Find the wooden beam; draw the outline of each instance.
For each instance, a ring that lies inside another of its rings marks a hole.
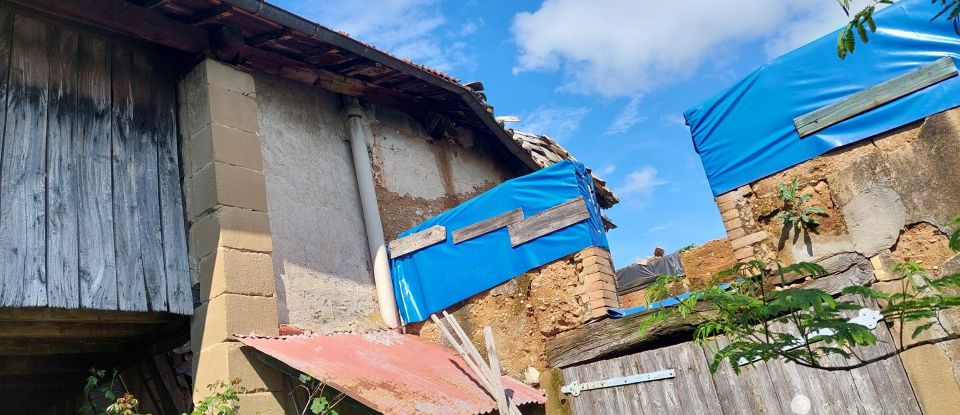
[[[446,230],[444,226],[437,225],[390,242],[389,245],[391,258],[396,258],[436,244],[446,240]]]
[[[21,339],[44,338],[67,338],[80,339],[109,337],[114,338],[139,337],[160,330],[157,326],[134,323],[103,324],[97,323],[53,322],[23,322],[5,321],[0,323],[0,338],[17,338]]]
[[[805,137],[843,121],[950,78],[957,76],[958,71],[951,57],[943,57],[932,63],[905,74],[889,80],[851,95],[844,99],[798,117],[793,120],[800,137]]]
[[[155,12],[122,0],[3,0],[24,7],[71,19],[84,21],[104,28],[138,37],[148,41],[191,53],[198,53],[207,49],[207,35],[204,30],[180,22]]]
[[[279,29],[281,30],[272,31],[251,37],[246,40],[247,44],[254,47],[258,47],[278,41],[287,40],[292,39],[292,32],[288,29]]]
[[[233,7],[229,5],[223,4],[195,13],[189,20],[189,24],[192,26],[198,26],[218,21],[222,19],[233,15],[234,11]]]
[[[65,354],[108,353],[118,353],[124,351],[125,343],[130,339],[116,338],[78,339],[48,338],[34,338],[28,341],[18,338],[0,338],[0,356],[11,356]]]
[[[452,233],[453,241],[456,244],[472,239],[523,220],[523,212],[521,208],[517,208],[477,223],[458,229]]]
[[[516,246],[572,225],[590,217],[583,196],[577,196],[558,205],[545,210],[519,222],[514,223],[508,226],[511,245]]]

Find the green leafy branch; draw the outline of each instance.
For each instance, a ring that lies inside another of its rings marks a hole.
[[[324,393],[326,384],[305,374],[301,374],[298,379],[301,383],[296,385],[291,393],[292,396],[297,390],[302,389],[306,395],[306,404],[301,412],[301,415],[313,414],[314,415],[338,415],[337,411],[333,409],[338,403],[344,399],[345,395],[339,392],[331,401]]]
[[[778,197],[783,202],[783,206],[775,217],[781,220],[785,230],[794,230],[798,231],[802,230],[815,231],[820,224],[818,217],[827,217],[828,215],[823,208],[816,206],[807,206],[807,204],[813,196],[810,194],[800,194],[800,187],[798,182],[795,178],[791,183],[780,183],[778,186]]]
[[[837,54],[842,59],[855,51],[857,38],[865,44],[869,42],[869,36],[877,30],[873,15],[878,5],[885,4],[892,4],[892,0],[872,0],[869,5],[853,14],[849,23],[839,31],[837,41]],[[941,8],[931,19],[931,22],[941,17],[951,23],[956,33],[960,36],[960,0],[931,0],[931,4],[939,4]],[[836,0],[845,13],[850,17],[851,7],[855,0]]]
[[[206,386],[212,395],[206,397],[196,404],[190,415],[234,415],[239,413],[240,406],[239,395],[247,391],[241,384],[241,380],[236,378],[227,383],[220,381]]]
[[[139,400],[129,392],[118,397],[115,391],[118,369],[113,369],[108,383],[106,383],[106,370],[91,368],[89,374],[85,380],[83,390],[83,404],[79,410],[80,414],[105,415],[142,415],[138,412]],[[98,402],[105,401],[110,403],[105,409],[101,409]]]

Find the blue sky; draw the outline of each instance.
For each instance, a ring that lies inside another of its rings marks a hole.
[[[701,166],[683,121],[682,112],[734,82],[768,60],[836,29],[847,20],[835,0],[736,0],[714,1],[690,0],[554,0],[516,1],[368,0],[364,1],[308,0],[302,1],[282,0],[277,5],[406,58],[442,70],[465,81],[482,80],[497,115],[517,115],[524,121],[511,126],[517,129],[551,135],[600,176],[621,196],[621,203],[606,213],[620,227],[608,234],[615,263],[619,267],[650,255],[657,245],[672,250],[724,236],[725,232]]]

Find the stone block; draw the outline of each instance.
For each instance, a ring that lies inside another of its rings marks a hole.
[[[739,210],[735,209],[731,210],[730,210],[723,212],[721,212],[721,219],[726,222],[726,221],[730,221],[734,219],[740,218],[740,214]]]
[[[716,202],[718,205],[723,203],[734,202],[741,200],[742,198],[738,190],[733,190],[715,197]]]
[[[264,212],[231,207],[222,207],[194,222],[190,229],[191,254],[199,258],[205,257],[220,247],[226,247],[242,250],[266,253],[272,252],[272,240],[268,215]]]
[[[592,283],[599,282],[606,282],[615,283],[615,276],[605,273],[599,273],[583,274],[582,279],[584,285],[588,285]]]
[[[260,139],[256,133],[235,129],[213,121],[202,128],[200,132],[190,139],[190,156],[192,166],[198,169],[213,161],[217,161],[258,171],[263,171],[263,162]]]
[[[953,367],[954,363],[948,357],[940,347],[960,347],[960,341],[955,340],[939,344],[923,345],[903,352],[899,355],[924,414],[955,414],[960,405],[960,385]]]
[[[199,265],[199,279],[202,299],[210,299],[226,293],[247,295],[270,296],[275,294],[276,288],[271,255],[262,253],[242,251],[229,248],[218,248],[215,252],[203,258]]]
[[[253,334],[271,336],[278,336],[278,311],[275,297],[250,296],[235,294],[223,294],[208,301],[196,308],[194,314],[191,318],[191,347],[195,354],[203,349],[222,342],[234,340],[233,334]]]
[[[719,211],[722,213],[733,210],[736,210],[738,202],[737,200],[730,200],[725,202],[719,203],[717,204]]]
[[[584,266],[582,273],[588,275],[598,273],[607,274],[605,275],[615,276],[616,274],[612,267],[608,264],[596,263],[588,266]]]
[[[252,75],[246,72],[227,65],[217,61],[208,59],[201,63],[206,71],[206,82],[211,85],[219,87],[229,91],[237,92],[246,95],[255,94],[255,83]]]
[[[730,230],[728,233],[728,238],[729,240],[733,240],[739,238],[740,238],[746,235],[746,231],[742,228],[735,228],[737,229]]]
[[[193,175],[188,196],[191,201],[191,219],[195,219],[221,205],[245,208],[263,212],[267,212],[267,205],[266,188],[264,175],[260,172],[219,162],[213,162],[201,168]]]
[[[752,245],[761,242],[766,239],[768,235],[766,231],[761,231],[746,235],[739,238],[731,240],[731,245],[735,251],[744,247]]]
[[[208,85],[208,92],[210,120],[233,128],[249,132],[258,133],[258,111],[256,101],[254,97],[232,91],[213,85]]]
[[[285,414],[285,396],[283,392],[259,392],[253,393],[239,394],[240,415],[256,415],[281,414]]]
[[[250,349],[238,342],[226,342],[216,344],[203,350],[193,358],[194,372],[194,389],[193,394],[195,402],[210,394],[210,390],[206,387],[219,381],[228,382],[234,379],[240,379],[240,386],[246,389],[247,393],[277,391],[283,391],[283,376],[280,371],[268,366],[257,358]]]
[[[755,254],[754,248],[751,246],[747,246],[742,248],[741,248],[734,251],[734,255],[738,261],[742,261],[746,260],[753,259]]]
[[[890,281],[898,278],[890,272],[885,265],[881,255],[877,255],[870,258],[870,263],[874,272],[876,279],[880,281]]]
[[[741,219],[738,217],[735,218],[730,220],[724,220],[724,226],[725,228],[728,232],[735,229],[739,229],[743,227],[743,223]]]

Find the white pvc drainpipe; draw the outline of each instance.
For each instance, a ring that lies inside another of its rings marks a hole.
[[[401,327],[396,303],[380,214],[375,190],[375,186],[370,157],[368,151],[366,135],[362,124],[363,110],[356,98],[347,98],[348,133],[361,204],[369,250],[373,265],[373,269],[378,301],[381,317],[388,326],[392,328]]]

